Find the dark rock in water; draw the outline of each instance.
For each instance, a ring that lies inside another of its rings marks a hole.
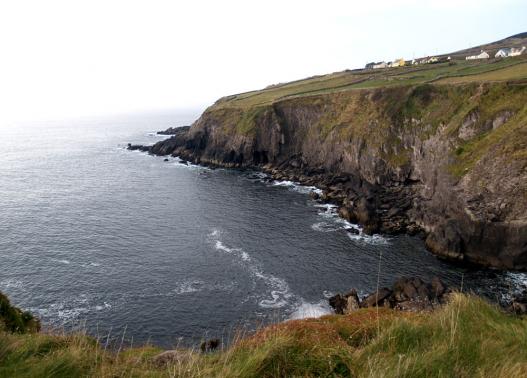
[[[370,294],[360,300],[355,289],[343,296],[338,294],[330,298],[330,304],[335,310],[336,314],[347,314],[359,308],[373,307],[380,306],[392,308],[404,311],[417,311],[430,310],[445,302],[445,298],[449,291],[439,278],[435,277],[432,279],[431,284],[427,284],[419,278],[410,278],[402,277],[394,282],[392,289],[384,288]],[[517,301],[514,308],[514,312],[522,310],[523,306],[517,303],[525,303],[525,308],[527,311],[527,294],[524,302]]]
[[[167,162],[170,160],[167,158],[166,158],[162,161]]]
[[[162,135],[174,135],[181,132],[185,132],[189,130],[190,128],[190,126],[182,126],[180,127],[170,127],[167,129],[163,131],[158,131],[157,134]]]
[[[527,313],[527,290],[522,293],[514,296],[512,301],[507,309],[508,311],[518,315],[526,315]]]
[[[215,350],[219,347],[221,342],[220,341],[219,339],[211,339],[207,341],[203,341],[200,346],[201,351],[205,353],[206,352],[210,352]]]
[[[391,290],[387,288],[382,288],[377,291],[369,295],[361,301],[360,306],[363,307],[367,307],[384,306],[385,304],[385,300],[389,298],[392,294]]]
[[[127,148],[129,150],[138,150],[144,152],[150,152],[150,151],[152,147],[150,146],[138,145],[134,145],[130,143],[128,143]]]
[[[344,314],[344,310],[346,309],[347,304],[347,300],[341,294],[337,294],[329,299],[329,305],[334,309],[336,314]]]
[[[320,195],[317,192],[311,191],[309,194],[310,197],[315,200],[319,200],[320,199]]]
[[[351,234],[357,235],[361,233],[360,232],[358,229],[350,227],[351,228],[347,228],[346,231]]]

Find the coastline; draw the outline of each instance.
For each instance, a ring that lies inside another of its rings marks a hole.
[[[324,190],[323,197],[339,206],[342,218],[361,224],[367,234],[424,234],[427,249],[439,257],[454,261],[507,270],[527,270],[527,231],[525,185],[526,177],[523,133],[525,85],[513,82],[497,83],[449,85],[427,84],[333,92],[282,99],[278,98],[269,104],[240,106],[236,99],[221,99],[209,108],[188,128],[174,128],[170,138],[150,146],[128,146],[151,154],[177,156],[184,160],[205,166],[262,170],[277,179],[295,181],[305,185],[315,185]],[[256,91],[256,97],[270,94],[265,91]]]

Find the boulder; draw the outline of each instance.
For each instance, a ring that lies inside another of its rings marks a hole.
[[[446,292],[446,288],[445,286],[438,277],[433,277],[431,281],[431,286],[432,296],[436,298],[440,297]]]
[[[329,305],[334,309],[336,314],[344,314],[344,311],[347,306],[347,299],[345,298],[340,294],[336,294],[336,295],[329,298]]]
[[[216,350],[220,345],[221,341],[218,339],[210,339],[206,341],[204,341],[200,344],[200,348],[203,353],[208,352],[210,352]]]
[[[508,308],[509,311],[518,315],[523,315],[527,314],[527,290],[523,292],[523,293],[515,295],[512,300],[509,307]]]
[[[345,295],[346,300],[347,302],[346,307],[344,311],[345,314],[348,314],[360,308],[360,301],[356,290],[352,289],[349,293]]]
[[[404,311],[423,311],[432,309],[436,306],[446,301],[449,291],[438,277],[434,277],[431,284],[426,283],[419,278],[409,278],[401,277],[395,281],[392,289],[384,288],[367,296],[361,301],[360,300],[355,289],[344,295],[338,294],[329,299],[331,305],[337,314],[347,314],[359,308],[382,306],[396,309]],[[511,304],[511,311],[520,313],[524,308],[527,312],[527,292],[524,299],[517,299],[513,308]]]
[[[360,307],[368,307],[383,306],[386,299],[387,299],[391,296],[393,292],[390,289],[386,288],[382,288],[377,291],[369,295],[365,298],[363,300],[360,305],[362,306]]]

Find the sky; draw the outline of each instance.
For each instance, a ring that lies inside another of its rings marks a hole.
[[[405,59],[454,51],[527,31],[527,0],[378,0],[374,1],[330,0],[272,0],[258,1],[244,0],[140,1],[14,0],[0,2],[0,121],[53,119],[157,110],[203,109],[220,97],[310,76],[361,67],[369,61],[391,60],[401,57]]]

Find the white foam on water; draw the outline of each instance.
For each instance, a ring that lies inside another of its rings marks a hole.
[[[68,260],[64,259],[53,259],[53,261],[63,264],[68,265],[72,263]]]
[[[342,228],[335,224],[327,222],[318,222],[311,225],[311,227],[314,231],[323,232],[334,232],[340,230]]]
[[[501,296],[502,301],[507,302],[511,301],[515,295],[520,294],[527,290],[527,273],[523,272],[505,272],[505,281],[508,282],[508,286],[511,288],[509,292],[502,293]]]
[[[184,160],[176,156],[177,157],[169,158],[169,160],[172,164],[171,165],[178,168],[182,168],[191,170],[208,171],[212,171],[212,169],[208,167],[195,164],[192,163],[188,161],[184,161]],[[160,157],[164,159],[163,160],[168,157],[162,156]]]
[[[224,244],[219,238],[221,234],[220,230],[215,229],[208,235],[214,239],[214,246],[216,250],[221,251],[234,256],[238,258],[238,262],[244,266],[244,267],[254,280],[261,280],[270,290],[269,297],[262,299],[258,302],[259,306],[263,308],[281,308],[290,304],[295,297],[291,292],[290,287],[284,279],[265,273],[261,268],[257,262],[255,262],[247,252],[240,248],[231,248]]]
[[[90,262],[88,263],[84,263],[80,265],[84,268],[89,268],[100,267],[101,265],[100,263]]]
[[[347,235],[352,241],[357,242],[374,245],[390,245],[389,238],[377,234],[371,235],[364,234],[362,229],[359,225],[351,223],[340,217],[337,211],[338,207],[333,204],[316,204],[315,207],[321,210],[317,213],[320,217],[324,218],[324,222],[317,222],[311,225],[311,228],[316,231],[323,232],[333,232],[341,230],[353,230],[356,232],[347,232]]]
[[[88,299],[86,295],[81,294],[80,296],[69,301],[63,301],[52,304],[45,308],[30,308],[29,311],[36,314],[40,317],[47,317],[50,324],[55,325],[60,325],[75,320],[81,315],[89,313],[92,310],[88,303]]]
[[[184,281],[178,284],[176,288],[171,291],[177,295],[178,295],[196,292],[202,291],[206,284],[202,281],[198,280],[194,280],[192,281]]]
[[[146,135],[149,137],[153,137],[157,138],[166,139],[170,138],[170,135],[159,134],[156,130],[155,132],[148,132]]]
[[[291,320],[295,319],[316,318],[320,317],[324,315],[332,314],[333,312],[328,303],[328,302],[323,300],[317,303],[311,303],[303,301],[301,303],[289,317]]]
[[[374,245],[388,245],[390,244],[389,239],[378,234],[370,235],[364,234],[361,229],[359,234],[347,233],[348,238],[352,240],[352,241],[364,243]]]
[[[314,193],[320,195],[324,192],[322,190],[314,186],[305,186],[297,182],[289,181],[290,180],[286,180],[282,181],[273,181],[271,185],[273,186],[277,186],[286,187],[291,190],[294,191],[305,194]]]
[[[103,305],[96,305],[95,308],[96,311],[100,311],[111,308],[111,305],[106,302],[103,302]]]
[[[295,186],[295,183],[293,181],[285,180],[283,181],[274,181],[272,184],[272,186],[276,186],[291,187]]]
[[[23,286],[23,285],[22,281],[14,279],[6,279],[1,281],[0,282],[0,287],[6,288],[22,288]]]

